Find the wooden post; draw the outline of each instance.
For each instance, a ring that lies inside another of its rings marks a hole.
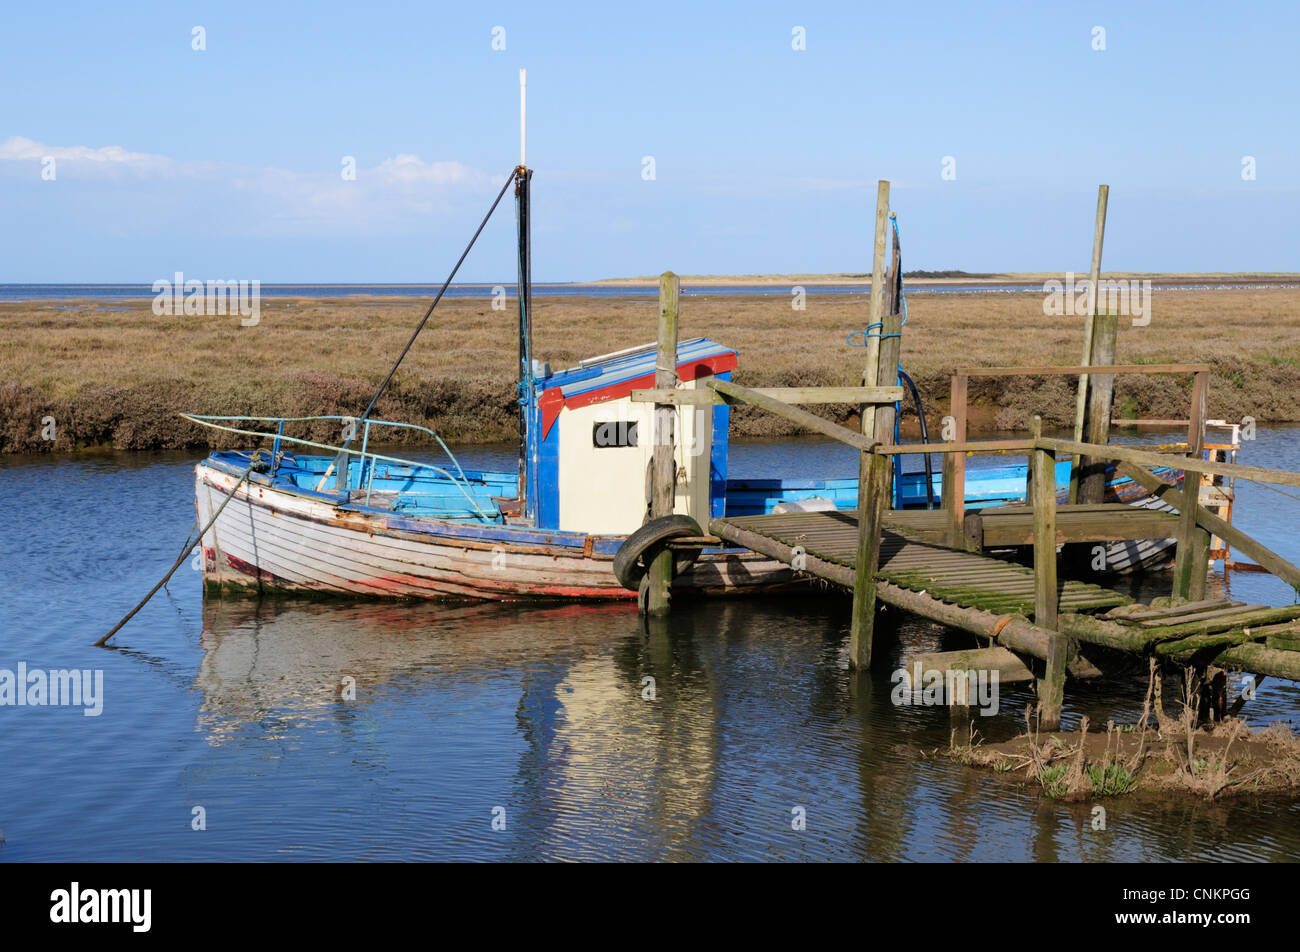
[[[964,543],[965,454],[958,452],[943,454],[941,485],[941,507],[946,514],[947,540],[949,545],[960,548]],[[954,375],[951,382],[950,415],[953,421],[953,431],[951,441],[944,434],[944,442],[965,442],[967,437],[967,412],[968,378],[963,375]]]
[[[1055,455],[1051,450],[1035,449],[1031,454],[1034,532],[1035,604],[1034,625],[1054,631],[1058,628],[1058,600],[1056,514]],[[1050,638],[1043,677],[1038,680],[1040,729],[1056,730],[1059,726],[1064,693],[1066,666],[1070,656],[1069,639],[1057,633]],[[1042,417],[1034,416],[1031,433],[1036,440],[1042,437]]]
[[[675,409],[672,404],[655,404],[650,511],[651,519],[672,515],[675,505],[677,474],[675,454]],[[657,390],[673,390],[677,384],[677,358],[679,279],[672,271],[667,271],[660,276],[659,299],[658,345],[654,382]],[[651,562],[647,576],[647,588],[644,609],[648,615],[668,614],[675,556],[670,549],[664,548]]]
[[[1051,450],[1035,449],[1031,454],[1033,496],[1031,501],[1034,531],[1035,601],[1035,624],[1040,627],[1055,630],[1057,617],[1057,576],[1056,491],[1054,477],[1055,455]],[[1036,440],[1042,436],[1042,419],[1036,415],[1032,422],[1032,435]]]
[[[850,644],[850,664],[857,669],[868,669],[871,663],[875,600],[875,574],[879,553],[880,526],[887,490],[882,484],[888,471],[888,459],[863,451],[859,461],[858,521],[859,533],[856,561]],[[863,387],[880,385],[881,354],[888,348],[882,348],[886,246],[890,187],[889,182],[881,180],[878,185],[869,324],[866,336],[867,359],[863,375]],[[864,404],[861,408],[861,429],[865,436],[872,437],[876,431],[877,406]],[[886,378],[891,385],[896,380]]]
[[[1108,197],[1108,186],[1102,183],[1099,187],[1094,233],[1094,241],[1089,280],[1089,299],[1084,331],[1082,367],[1097,363],[1093,358],[1093,343],[1094,321],[1097,308],[1100,273]],[[1082,441],[1089,383],[1089,375],[1081,374],[1079,380],[1076,407],[1075,442]],[[1076,457],[1071,474],[1069,500],[1072,504],[1078,500],[1080,460]]]
[[[1184,471],[1183,493],[1186,504],[1181,508],[1174,571],[1173,595],[1192,600],[1204,599],[1208,567],[1209,537],[1207,532],[1196,523],[1196,512],[1200,491],[1200,473]],[[1191,406],[1189,411],[1188,458],[1199,460],[1202,456],[1207,399],[1208,373],[1201,371],[1193,375]]]
[[[1088,376],[1088,398],[1084,420],[1084,442],[1100,445],[1108,444],[1115,379],[1113,373]],[[1077,502],[1087,504],[1103,503],[1105,492],[1107,459],[1081,456],[1078,463]],[[1114,365],[1116,355],[1118,324],[1118,315],[1106,313],[1094,315],[1090,366]]]

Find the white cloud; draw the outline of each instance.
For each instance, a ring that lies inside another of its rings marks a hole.
[[[88,162],[107,165],[157,171],[166,169],[174,165],[173,160],[161,155],[129,151],[119,146],[108,146],[97,148],[85,146],[52,146],[20,136],[13,136],[0,144],[0,160],[39,161],[49,157],[62,161]]]
[[[204,221],[228,233],[297,234],[428,227],[431,219],[467,200],[477,202],[501,185],[490,174],[454,160],[429,161],[404,153],[389,157],[368,168],[357,167],[354,180],[342,179],[340,157],[329,156],[321,170],[299,171],[222,162],[175,159],[164,155],[129,151],[123,147],[55,146],[16,135],[0,142],[0,171],[40,181],[28,165],[52,157],[58,162],[58,179],[117,180],[126,174],[152,188],[158,203],[179,217]],[[106,213],[112,208],[118,192],[107,184],[102,193]]]
[[[462,184],[475,188],[482,188],[490,184],[486,174],[455,161],[423,162],[419,157],[408,154],[399,154],[395,157],[385,159],[369,173],[379,181],[390,184],[423,184],[442,185]]]

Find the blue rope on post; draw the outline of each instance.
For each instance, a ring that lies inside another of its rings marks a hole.
[[[875,333],[871,333],[873,328],[883,330],[883,322],[877,322],[869,324],[865,330],[855,331],[848,335],[846,339],[846,343],[851,346],[867,346],[868,339],[878,339],[901,338],[901,332],[892,334]],[[860,336],[862,337],[862,343],[855,343],[854,338]]]
[[[900,279],[900,292],[899,299],[902,317],[900,324],[900,332],[895,334],[883,334],[883,322],[875,322],[870,324],[863,330],[853,332],[847,336],[846,343],[850,346],[868,346],[868,339],[880,339],[901,338],[901,328],[907,324],[908,316],[905,292],[902,288],[902,283]],[[891,211],[889,216],[892,224],[895,236],[901,242],[896,214]],[[861,336],[861,343],[855,342],[855,338]],[[871,333],[874,329],[878,333]],[[900,372],[902,368],[900,363]]]

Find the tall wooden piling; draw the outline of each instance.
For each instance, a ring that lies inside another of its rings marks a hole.
[[[1187,504],[1181,508],[1174,571],[1173,595],[1196,601],[1205,598],[1210,542],[1209,533],[1197,523],[1196,513],[1200,490],[1200,473],[1185,470],[1183,494]],[[1207,406],[1208,372],[1199,370],[1193,377],[1188,436],[1188,458],[1200,461],[1203,452],[1205,419]]]
[[[1098,363],[1093,354],[1094,326],[1099,294],[1100,274],[1108,199],[1108,185],[1103,184],[1098,187],[1098,194],[1091,265],[1089,276],[1089,298],[1085,319],[1082,366],[1088,366]],[[1074,440],[1082,443],[1090,380],[1089,374],[1080,374],[1077,397]],[[1079,501],[1079,483],[1081,460],[1077,457],[1072,468],[1069,497],[1071,504]]]
[[[675,409],[673,405],[656,403],[654,407],[654,424],[650,511],[651,518],[670,516],[674,512],[677,475],[675,448]],[[676,274],[668,270],[660,276],[659,298],[658,345],[654,383],[657,390],[673,390],[677,384],[677,360],[679,280]],[[665,547],[651,562],[646,578],[647,587],[642,606],[648,615],[661,615],[669,612],[674,559],[673,552]]]
[[[1035,576],[1035,597],[1034,624],[1040,628],[1057,631],[1059,601],[1057,552],[1055,455],[1051,450],[1038,448],[1031,452],[1034,572]],[[1063,703],[1066,666],[1072,653],[1069,639],[1056,632],[1049,639],[1043,676],[1038,680],[1038,695],[1039,725],[1041,729],[1056,730],[1059,726]],[[1032,434],[1035,440],[1042,437],[1042,417],[1034,416],[1032,423]]]
[[[963,547],[964,540],[965,455],[960,453],[945,453],[941,464],[941,508],[946,515],[947,543],[954,547]],[[967,435],[968,376],[957,374],[952,377],[950,393],[950,414],[952,425],[951,439],[945,433],[943,442],[965,443]]]
[[[876,600],[875,574],[878,564],[882,514],[887,505],[889,461],[864,451],[859,460],[858,537],[850,643],[850,664],[863,670],[871,666]],[[882,179],[878,185],[869,322],[866,338],[867,358],[863,374],[863,387],[895,383],[897,368],[897,352],[881,346],[885,343],[883,324],[886,244],[887,240],[890,184]],[[878,410],[874,404],[860,407],[862,434],[875,438]],[[882,354],[894,353],[893,374],[881,377]]]

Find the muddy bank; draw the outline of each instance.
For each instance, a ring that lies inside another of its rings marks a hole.
[[[424,301],[358,299],[280,299],[263,302],[259,324],[244,328],[237,317],[156,316],[147,301],[2,303],[0,314],[0,452],[38,452],[109,446],[120,449],[202,448],[241,445],[241,440],[195,427],[175,415],[180,412],[277,416],[359,414],[422,313]],[[1117,360],[1124,363],[1203,362],[1213,367],[1209,406],[1211,418],[1300,421],[1300,339],[1293,333],[1300,310],[1300,289],[1155,290],[1147,327],[1121,326]],[[514,312],[494,310],[485,298],[445,300],[375,412],[378,417],[422,424],[460,443],[508,440],[516,435]],[[1082,318],[1043,315],[1042,294],[973,293],[943,294],[911,291],[901,360],[922,391],[932,433],[946,412],[949,378],[958,366],[1069,364],[1079,361]],[[810,295],[802,312],[785,296],[709,296],[706,292],[682,299],[681,337],[709,336],[740,351],[737,381],[748,386],[841,385],[858,383],[864,351],[844,341],[867,321],[864,295]],[[581,358],[653,339],[657,308],[652,298],[537,298],[535,352],[557,370]],[[1022,428],[1036,412],[1052,427],[1072,422],[1074,401],[1070,380],[1001,378],[971,381],[971,432]],[[1117,382],[1116,416],[1177,419],[1185,416],[1189,382],[1175,377],[1131,376]],[[773,437],[797,433],[787,422],[749,408],[738,408],[733,419],[734,435]],[[329,423],[294,434],[334,442],[337,427]],[[852,406],[826,406],[820,412],[844,423],[854,419]],[[907,418],[904,431],[915,434],[915,419]]]
[[[1243,720],[1231,718],[1206,728],[1161,718],[1155,726],[1107,725],[1103,730],[1089,730],[1087,718],[1076,732],[1039,733],[1030,731],[1006,742],[985,745],[973,731],[962,736],[955,730],[950,748],[940,753],[967,766],[988,769],[1049,798],[1065,801],[1090,801],[1106,797],[1145,793],[1183,795],[1209,800],[1242,795],[1300,791],[1300,739],[1283,724],[1276,722],[1261,730],[1253,730]]]

